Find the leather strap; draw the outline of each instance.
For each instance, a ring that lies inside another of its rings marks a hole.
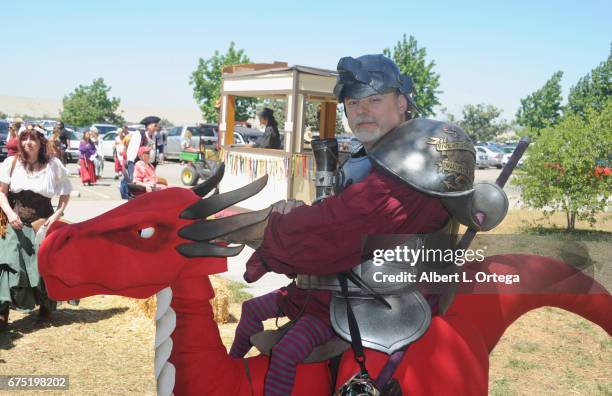
[[[349,297],[347,281],[348,277],[346,273],[339,273],[338,277],[342,290],[342,294],[346,300],[347,314],[350,336],[351,334],[351,343],[354,353],[354,358],[359,365],[361,370],[361,375],[369,375],[365,366],[366,358],[361,340],[361,336],[356,318],[352,309]]]

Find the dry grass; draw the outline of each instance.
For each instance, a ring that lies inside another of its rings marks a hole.
[[[98,296],[82,300],[78,308],[63,304],[48,324],[37,322],[36,312],[25,315],[12,310],[9,331],[0,335],[0,374],[61,374],[70,376],[70,391],[65,393],[73,395],[147,395],[156,393],[153,371],[153,356],[154,324],[150,317],[155,308],[151,301],[144,305],[135,300],[113,296]],[[551,394],[612,395],[612,340],[603,330],[572,314],[557,309],[547,308],[535,311],[521,318],[508,330],[491,355],[490,382],[490,393],[494,395]],[[237,284],[215,281],[215,287],[223,290],[219,295],[226,295],[218,301],[221,308],[225,303],[221,301],[227,297],[226,323],[219,325],[223,342],[227,347],[231,344],[240,310],[238,301],[247,297]],[[563,227],[563,216],[553,217],[550,225],[535,212],[513,211],[495,233],[505,234],[515,233],[534,221],[546,227]],[[608,233],[612,232],[612,216],[602,216],[597,229]],[[274,320],[266,322],[267,329],[274,327]],[[580,223],[579,228],[588,229],[588,225]],[[601,240],[595,237],[594,244]],[[24,391],[22,395],[32,394]]]
[[[493,395],[612,395],[612,340],[605,331],[578,316],[556,308],[544,308],[529,313],[521,318],[510,327],[490,356],[490,366],[489,393]],[[494,230],[495,234],[515,234],[520,231],[529,231],[530,244],[525,244],[527,237],[505,238],[496,241],[500,251],[518,251],[533,252],[567,259],[572,251],[584,247],[592,259],[601,266],[598,270],[599,274],[609,275],[612,234],[612,214],[599,214],[595,230],[585,222],[577,223],[577,232],[568,236],[561,230],[566,226],[563,214],[556,214],[549,220],[536,212],[512,211],[500,226]],[[533,233],[538,235],[536,245]]]

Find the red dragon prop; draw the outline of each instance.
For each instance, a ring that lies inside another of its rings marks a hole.
[[[263,355],[246,359],[231,359],[222,343],[209,301],[215,295],[208,276],[226,271],[226,256],[237,254],[241,248],[229,247],[202,242],[215,239],[248,223],[254,224],[263,220],[268,213],[256,212],[212,220],[205,218],[255,193],[265,184],[265,180],[256,181],[255,190],[238,190],[201,199],[214,188],[222,175],[218,175],[192,190],[173,188],[144,195],[89,221],[68,225],[55,223],[40,249],[40,270],[51,297],[61,301],[102,294],[147,298],[158,292],[158,305],[155,368],[159,394],[192,395],[261,395],[269,358]],[[426,334],[409,347],[394,375],[406,395],[460,394],[465,395],[486,395],[488,385],[489,354],[508,327],[519,317],[529,311],[544,306],[558,307],[577,314],[599,325],[610,334],[612,330],[612,298],[605,288],[564,263],[551,258],[529,255],[498,255],[464,267],[464,271],[519,275],[522,281],[530,283],[529,288],[543,293],[513,294],[514,285],[501,284],[494,294],[459,294],[445,315],[434,317]],[[333,387],[326,362],[299,365],[293,396],[329,395]],[[342,357],[336,387],[348,380],[359,369],[350,350]],[[375,377],[387,361],[387,355],[368,349],[367,362],[369,372]],[[201,242],[193,242],[180,237],[182,228],[195,224],[202,230]],[[96,246],[96,251],[105,253],[91,257],[86,246]],[[583,290],[581,294],[563,294],[569,288]]]

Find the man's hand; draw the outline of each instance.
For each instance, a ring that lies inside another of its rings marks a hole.
[[[268,223],[268,219],[261,222],[239,230],[220,238],[222,240],[231,243],[238,243],[245,244],[253,249],[257,249],[263,241],[265,230]],[[283,200],[277,202],[271,206],[273,208],[271,212],[276,212],[282,214],[286,214],[298,207],[304,205],[304,201],[292,200]]]

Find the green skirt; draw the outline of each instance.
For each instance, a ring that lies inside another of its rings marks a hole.
[[[38,271],[37,252],[39,247],[34,245],[35,233],[31,227],[24,227],[20,230],[15,230],[9,225],[5,238],[0,238],[0,310],[8,304],[13,308],[21,310],[32,310],[38,305],[45,306],[50,312],[56,309],[57,303],[49,298],[45,289],[44,283]]]

